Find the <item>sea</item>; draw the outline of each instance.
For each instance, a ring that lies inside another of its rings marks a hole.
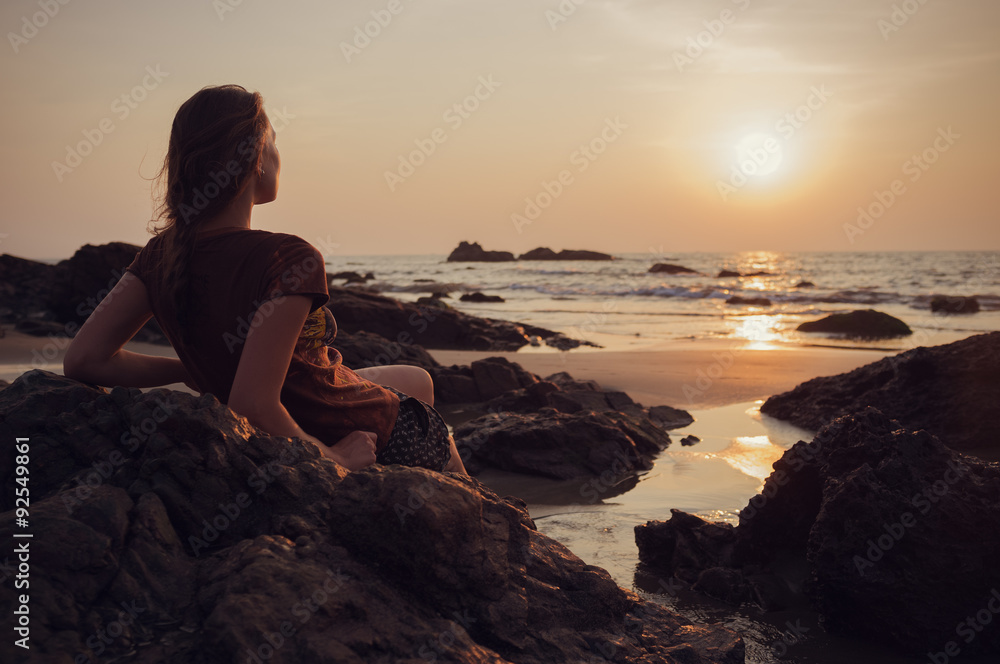
[[[680,339],[727,339],[771,345],[825,345],[893,350],[952,342],[971,335],[1000,329],[1000,252],[753,252],[644,253],[620,254],[610,261],[447,262],[445,255],[327,256],[327,270],[373,273],[374,279],[365,284],[387,295],[409,302],[436,292],[447,294],[447,305],[475,315],[521,322],[555,330],[610,350],[641,349]],[[879,341],[836,339],[795,330],[800,323],[855,309],[875,309],[905,321],[914,332],[913,336]],[[975,296],[981,309],[975,314],[946,315],[930,311],[933,296]],[[500,303],[462,302],[460,295],[474,292],[503,297]],[[695,272],[683,274],[652,273],[649,268],[658,263],[679,265]],[[769,299],[770,306],[726,304],[732,296]],[[722,271],[736,272],[742,276],[720,277]]]

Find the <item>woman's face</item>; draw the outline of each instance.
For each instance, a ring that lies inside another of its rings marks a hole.
[[[268,128],[265,133],[265,140],[261,157],[261,169],[264,175],[259,175],[254,198],[254,204],[260,204],[275,200],[277,195],[280,167],[280,157],[275,144],[276,133],[272,125],[268,122]]]

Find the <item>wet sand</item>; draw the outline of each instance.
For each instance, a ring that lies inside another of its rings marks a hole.
[[[815,377],[839,374],[878,360],[891,353],[881,351],[812,347],[735,345],[731,342],[680,341],[650,349],[627,351],[606,351],[600,350],[497,353],[462,351],[432,351],[432,355],[443,365],[468,364],[477,359],[500,355],[543,377],[562,371],[569,372],[575,379],[595,379],[603,388],[625,391],[636,401],[646,406],[667,405],[685,409],[702,409],[758,400],[791,389],[800,383]]]

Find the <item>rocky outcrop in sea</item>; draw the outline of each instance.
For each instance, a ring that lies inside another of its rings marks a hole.
[[[906,323],[890,315],[870,309],[831,314],[819,320],[804,322],[795,329],[804,332],[829,334],[854,339],[885,339],[913,335],[912,331]]]

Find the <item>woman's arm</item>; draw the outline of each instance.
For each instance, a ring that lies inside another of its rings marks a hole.
[[[131,272],[127,272],[87,319],[70,344],[63,361],[64,375],[73,379],[107,386],[150,387],[191,381],[188,373],[179,359],[146,355],[121,349],[152,316],[146,288],[143,282]]]
[[[299,438],[316,444],[324,455],[351,470],[363,468],[375,462],[375,434],[368,432],[353,432],[332,447],[326,445],[300,428],[280,401],[280,392],[285,379],[297,339],[310,310],[312,297],[303,295],[290,295],[270,300],[273,305],[265,317],[258,308],[252,319],[230,394],[228,405],[235,412],[245,417],[255,426],[273,435]]]

